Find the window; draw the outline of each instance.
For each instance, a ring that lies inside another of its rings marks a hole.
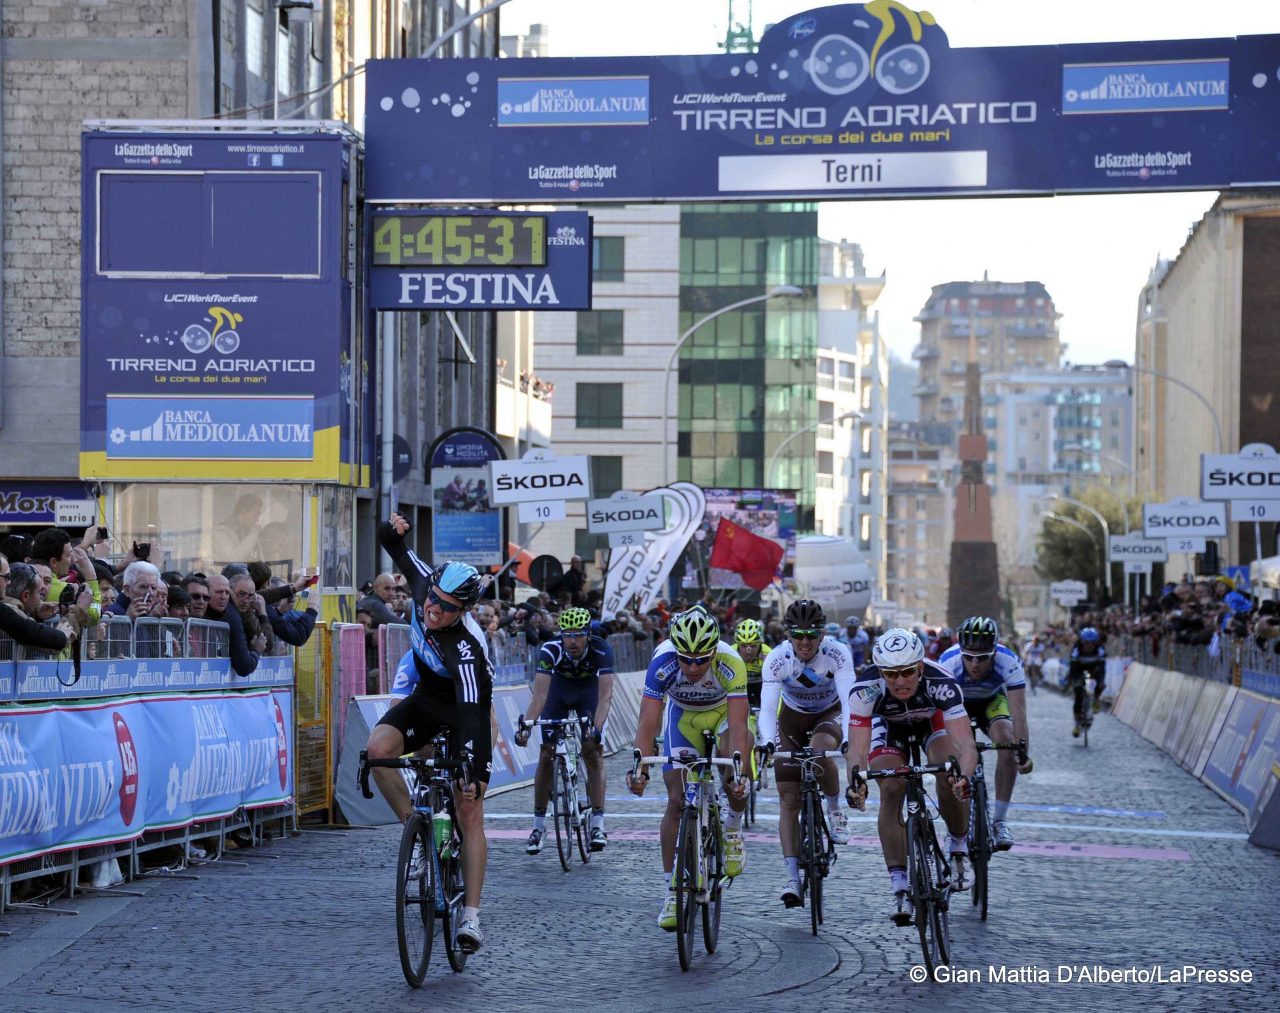
[[[625,239],[619,236],[599,236],[592,239],[592,280],[596,282],[620,282],[625,280]]]
[[[624,350],[624,310],[599,310],[597,311],[580,311],[577,315],[577,354],[582,355],[622,355]]]
[[[828,475],[833,474],[834,464],[834,456],[832,452],[824,451],[819,451],[817,455],[817,469],[819,474]]]
[[[623,488],[622,456],[597,456],[593,455],[589,458],[591,479],[591,489],[593,498],[606,498]]]
[[[621,429],[623,424],[623,383],[577,383],[576,388],[576,425],[580,428],[600,428]]]

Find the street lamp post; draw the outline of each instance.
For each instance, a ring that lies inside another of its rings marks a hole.
[[[1056,514],[1050,511],[1042,514],[1042,517],[1061,522],[1075,527],[1084,532],[1094,544],[1098,548],[1098,542],[1096,537],[1089,527],[1071,518]]]
[[[697,330],[712,320],[726,313],[757,303],[766,301],[772,298],[803,295],[804,289],[791,285],[778,286],[763,294],[738,301],[721,308],[703,317],[692,324],[679,338],[673,348],[664,373],[662,388],[662,446],[663,450],[662,469],[664,484],[670,481],[670,437],[669,433],[670,415],[670,376],[681,348]]]
[[[1050,493],[1045,498],[1071,504],[1091,514],[1098,522],[1102,528],[1104,539],[1102,558],[1104,583],[1108,602],[1110,602],[1112,588],[1110,572],[1109,549],[1110,530],[1108,524],[1101,512],[1076,499],[1057,493]]]
[[[815,431],[824,422],[818,421],[795,430],[782,441],[770,457],[766,469],[767,487],[772,488],[776,487],[776,470],[779,463],[781,453],[792,440],[806,433]],[[829,424],[834,424],[849,418],[865,419],[864,413],[857,410],[849,410],[833,418]]]
[[[1102,365],[1107,368],[1126,369],[1164,379],[1184,389],[1199,401],[1211,415],[1215,426],[1215,453],[1222,454],[1224,445],[1221,422],[1216,410],[1206,397],[1198,390],[1184,381],[1166,372],[1149,367],[1126,363],[1122,360],[1109,360]]]

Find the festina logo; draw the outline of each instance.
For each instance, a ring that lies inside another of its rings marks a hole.
[[[581,476],[575,473],[565,474],[555,473],[551,474],[538,474],[527,476],[497,475],[496,488],[501,491],[511,491],[523,489],[567,489],[574,486],[583,487],[584,483]]]
[[[609,523],[653,520],[661,522],[663,518],[656,507],[648,507],[644,508],[632,508],[601,510],[593,511],[591,515],[591,523],[597,525]]]
[[[557,306],[561,303],[550,277],[547,273],[486,272],[437,274],[405,272],[400,275],[400,305],[415,305]]]

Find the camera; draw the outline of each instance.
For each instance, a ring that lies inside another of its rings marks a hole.
[[[66,583],[59,595],[58,604],[59,611],[64,615],[67,614],[75,603],[79,593],[79,588],[76,584]]]
[[[98,541],[104,541],[108,540],[109,536],[107,527],[103,526],[97,526],[97,535]]]
[[[135,559],[145,561],[149,560],[151,548],[150,543],[139,543],[135,541],[132,546],[132,551]]]

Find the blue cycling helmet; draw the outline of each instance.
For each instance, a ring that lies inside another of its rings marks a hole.
[[[1097,643],[1100,639],[1100,635],[1096,628],[1092,627],[1085,627],[1081,629],[1079,636],[1080,641],[1084,643]]]
[[[479,598],[483,587],[483,579],[474,566],[462,562],[450,561],[435,569],[433,575],[434,582],[442,591],[451,595],[466,605],[474,604]]]
[[[834,637],[838,636],[841,631],[841,627],[833,622],[831,623],[827,623],[825,627],[825,633],[830,636]]]

